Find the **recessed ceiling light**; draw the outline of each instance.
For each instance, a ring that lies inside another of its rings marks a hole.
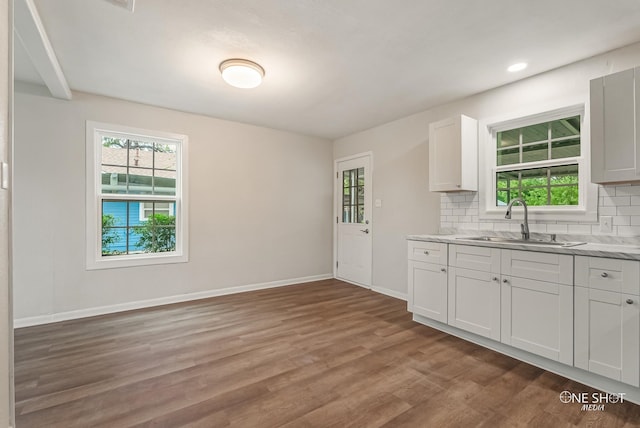
[[[523,70],[527,67],[527,63],[523,62],[519,62],[521,63],[517,63],[513,64],[507,68],[507,71],[511,72],[515,72]]]
[[[264,70],[258,63],[243,59],[229,59],[222,62],[219,67],[220,71],[225,82],[232,86],[245,89],[254,88],[260,85],[265,74]]]

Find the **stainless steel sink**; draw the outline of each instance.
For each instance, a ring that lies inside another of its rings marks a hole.
[[[525,240],[521,239],[491,236],[478,236],[476,237],[460,237],[456,239],[461,240],[490,242],[510,244],[528,245],[537,246],[564,247],[571,247],[585,244],[585,242],[567,242],[547,241],[536,239],[531,239]]]

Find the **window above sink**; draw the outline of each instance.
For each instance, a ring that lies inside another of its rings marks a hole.
[[[528,206],[531,220],[571,221],[595,221],[597,217],[597,187],[589,182],[589,136],[588,115],[582,103],[559,108],[540,108],[527,113],[483,120],[479,122],[480,152],[484,154],[479,160],[481,174],[479,178],[479,219],[503,220],[507,203],[517,197],[524,199]],[[518,208],[514,212],[514,220],[519,218]]]

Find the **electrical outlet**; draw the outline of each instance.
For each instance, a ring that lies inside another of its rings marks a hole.
[[[603,233],[611,233],[613,232],[612,225],[612,216],[601,216],[600,219],[600,232]]]

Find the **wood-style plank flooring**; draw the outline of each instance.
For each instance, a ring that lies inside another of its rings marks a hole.
[[[591,392],[590,388],[411,321],[405,302],[334,280],[316,282],[15,330],[16,428],[39,427],[331,427],[516,427],[521,426],[558,427],[569,426],[612,427],[640,426],[640,406],[629,403],[607,405],[604,411],[593,412],[581,411],[579,404],[562,404],[559,399],[560,391]]]

